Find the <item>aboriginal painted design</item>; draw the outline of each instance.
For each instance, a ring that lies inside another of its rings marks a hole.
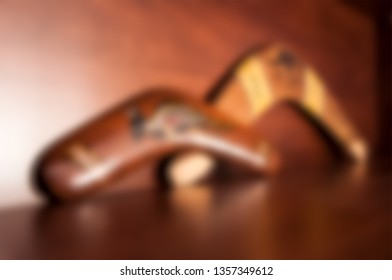
[[[205,116],[204,116],[195,110],[182,104],[174,103],[165,103],[160,105],[154,113],[149,116],[145,116],[139,108],[131,108],[129,114],[132,134],[135,139],[139,139],[143,137],[150,137],[158,139],[165,139],[179,135],[197,127],[202,127],[209,123]]]

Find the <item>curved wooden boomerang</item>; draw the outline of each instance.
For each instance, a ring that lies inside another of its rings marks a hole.
[[[238,62],[223,78],[207,97],[207,101],[215,108],[230,115],[244,125],[251,126],[253,122],[278,103],[287,102],[295,104],[300,108],[328,134],[347,156],[356,162],[364,162],[367,157],[367,146],[348,119],[328,89],[315,71],[283,47],[274,45],[265,47],[252,52]]]
[[[230,116],[215,110],[205,104],[166,89],[157,89],[142,94],[76,130],[48,149],[41,158],[37,168],[36,177],[40,188],[51,197],[63,200],[84,197],[113,185],[143,162],[160,159],[166,155],[180,151],[202,151],[207,154],[245,166],[259,173],[267,172],[271,167],[273,162],[269,153],[264,151],[264,143],[258,134],[246,129],[232,120]],[[197,180],[194,174],[195,170],[190,170],[187,180]],[[198,173],[210,171],[207,165],[207,170],[201,169]]]
[[[367,155],[367,146],[358,134],[316,72],[309,66],[305,64],[284,47],[274,45],[254,50],[236,62],[207,96],[206,101],[214,108],[231,116],[237,122],[251,129],[255,121],[274,106],[282,102],[294,104],[303,111],[308,118],[322,130],[323,135],[333,142],[345,155],[356,163],[362,163],[366,161]],[[174,159],[171,163],[172,169],[179,169],[179,165],[191,165],[193,160],[192,156],[188,156],[186,161],[178,161]]]

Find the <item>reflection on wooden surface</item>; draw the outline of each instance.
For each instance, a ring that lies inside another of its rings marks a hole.
[[[139,190],[120,195],[114,194],[74,203],[33,208],[21,208],[0,213],[0,227],[2,231],[0,258],[45,259],[51,258],[102,259],[242,259],[252,258],[263,259],[379,259],[391,258],[391,226],[390,175],[387,166],[380,166],[374,170],[358,170],[344,169],[315,172],[311,175],[286,174],[268,182],[258,179],[220,184],[180,188],[166,192],[158,192],[154,190]]]

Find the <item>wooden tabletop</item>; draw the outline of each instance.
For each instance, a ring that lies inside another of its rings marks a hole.
[[[374,170],[343,167],[306,174],[285,174],[271,180],[252,179],[180,189],[164,192],[151,189],[108,195],[69,204],[35,207],[24,207],[0,213],[0,227],[2,231],[0,241],[0,259],[7,259],[388,259],[392,258],[391,227],[391,182],[389,166],[379,166]]]

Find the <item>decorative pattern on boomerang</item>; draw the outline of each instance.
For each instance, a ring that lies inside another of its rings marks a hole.
[[[358,134],[328,89],[315,71],[291,53],[281,46],[269,46],[253,52],[237,63],[211,93],[207,96],[207,100],[220,110],[234,117],[238,122],[249,126],[275,105],[282,102],[288,102],[296,105],[301,109],[321,127],[348,156],[356,162],[364,162],[367,157],[367,146]]]

